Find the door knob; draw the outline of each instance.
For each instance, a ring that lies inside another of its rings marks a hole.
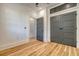
[[[61,30],[63,30],[63,28],[58,28]]]
[[[23,28],[26,29],[26,27]]]

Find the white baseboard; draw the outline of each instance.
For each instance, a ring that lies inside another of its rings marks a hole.
[[[23,43],[28,43],[29,41],[29,39],[25,39],[25,40],[13,43],[11,43],[0,46],[0,51],[3,50],[14,47],[20,45],[25,44]]]

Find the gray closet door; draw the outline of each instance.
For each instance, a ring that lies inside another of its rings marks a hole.
[[[63,36],[62,29],[60,29],[60,16],[54,16],[56,17],[51,17],[51,23],[50,21],[51,27],[51,41],[54,42],[61,43],[63,39],[64,38],[60,36]]]
[[[53,17],[51,17],[50,21],[50,25],[51,27],[50,26],[51,30],[50,28],[51,40],[53,42],[55,42],[64,44],[74,46],[76,47],[76,12],[71,12],[73,13],[69,13],[57,16]]]
[[[70,46],[75,46],[76,48],[76,12],[72,12],[72,13],[65,14],[61,16],[63,18],[61,19],[63,28],[64,36],[63,44],[72,45]]]
[[[39,18],[38,20],[37,18],[37,40],[42,41],[43,41],[43,18]]]

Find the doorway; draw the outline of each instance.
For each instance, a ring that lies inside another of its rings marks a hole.
[[[39,18],[35,21],[37,21],[37,40],[42,41],[43,41],[43,36],[44,38],[43,34],[44,30],[43,27],[44,29],[43,18],[42,16],[41,18]]]

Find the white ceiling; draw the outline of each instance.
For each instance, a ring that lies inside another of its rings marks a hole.
[[[43,9],[51,5],[55,5],[57,3],[39,3],[38,7],[36,7],[35,3],[21,3],[21,5],[22,5],[27,8],[25,9],[29,12],[33,12],[38,11],[41,9]]]
[[[2,5],[6,5],[8,7],[9,5],[10,8],[15,9],[18,11],[18,10],[26,12],[29,16],[30,15],[40,10],[52,5],[53,6],[57,4],[58,3],[39,3],[37,8],[35,4],[37,3],[8,3],[10,4],[5,3],[5,4]],[[10,6],[11,6],[12,7],[10,7]]]
[[[3,3],[3,5],[4,5],[13,9],[14,9],[26,12],[26,13],[31,14],[45,8],[52,5],[53,6],[57,4],[58,3],[39,3],[37,8],[35,4],[37,3]]]
[[[35,12],[36,14],[36,12],[49,6],[53,6],[57,4],[58,3],[39,3],[38,7],[36,7],[35,3],[21,3],[20,5],[24,7],[25,7],[25,11],[29,14],[28,15],[32,16],[36,16]]]

